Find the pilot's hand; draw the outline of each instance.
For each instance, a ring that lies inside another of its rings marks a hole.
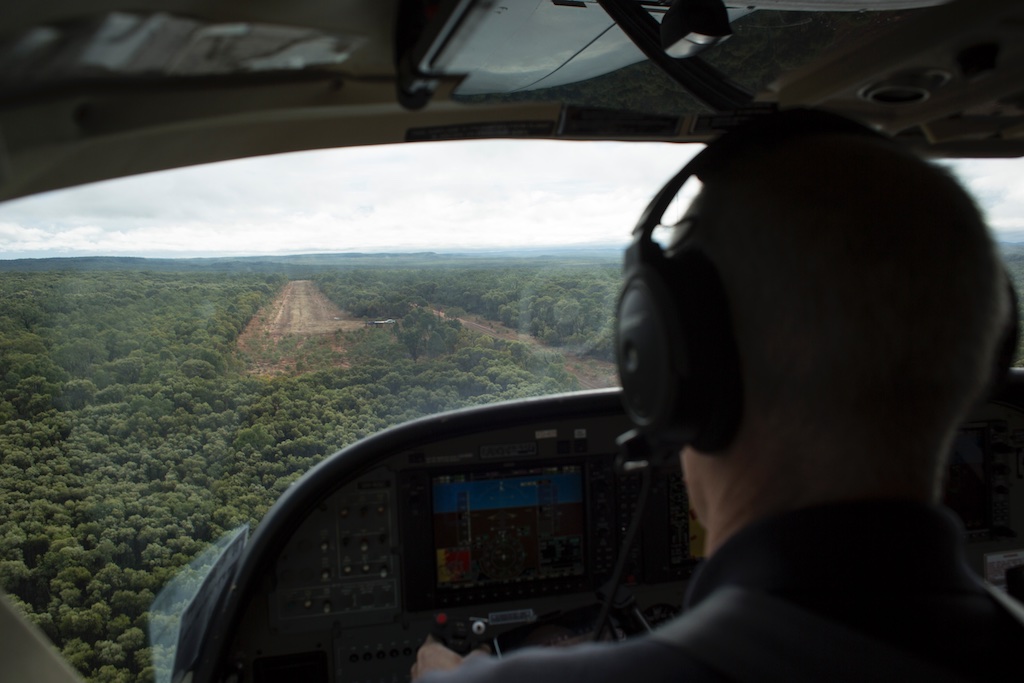
[[[467,659],[477,656],[490,654],[490,649],[485,645],[480,646],[464,657],[446,647],[431,635],[428,636],[417,652],[416,661],[411,668],[410,672],[412,681],[429,672],[451,670],[458,667]]]

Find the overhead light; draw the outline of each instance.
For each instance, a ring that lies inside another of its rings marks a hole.
[[[676,0],[664,15],[660,28],[662,47],[668,55],[675,58],[684,58],[691,57],[726,40],[732,35],[727,11],[723,0]]]

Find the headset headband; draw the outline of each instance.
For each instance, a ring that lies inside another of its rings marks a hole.
[[[712,182],[727,173],[735,158],[776,147],[794,138],[820,134],[855,134],[887,139],[862,125],[832,114],[807,110],[793,110],[746,122],[719,137],[674,175],[645,208],[633,233],[634,239],[625,256],[625,282],[619,301],[616,320],[616,354],[623,391],[623,405],[637,429],[622,438],[631,443],[644,440],[646,453],[662,454],[687,444],[709,453],[724,449],[736,435],[742,414],[743,392],[740,360],[727,297],[716,267],[701,250],[685,242],[668,255],[651,237],[675,196],[690,177]]]

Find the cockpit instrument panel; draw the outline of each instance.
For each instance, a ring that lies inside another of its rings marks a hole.
[[[334,455],[294,486],[270,519],[265,537],[253,536],[258,569],[229,650],[241,681],[404,681],[420,644],[431,633],[463,651],[485,642],[496,652],[530,644],[559,644],[589,637],[602,588],[610,576],[639,495],[640,476],[615,470],[616,437],[629,428],[616,392],[593,392],[456,413],[442,421],[424,420],[393,429]],[[981,573],[982,553],[1012,546],[1024,506],[1011,504],[1011,489],[1023,475],[1024,420],[1018,410],[992,405],[959,431],[948,472],[945,503],[964,520],[972,562]],[[701,559],[700,529],[694,520],[678,463],[655,474],[638,539],[628,555],[624,574],[631,608],[613,613],[618,632],[643,628],[672,617],[680,608],[688,579]]]
[[[1007,420],[990,420],[969,423],[961,428],[955,439],[947,470],[943,502],[960,517],[970,540],[990,540],[1014,535],[1010,525],[1009,487],[1011,471],[1016,462],[1013,456],[1021,451],[1014,446]]]

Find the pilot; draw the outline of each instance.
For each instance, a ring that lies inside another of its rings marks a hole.
[[[1011,325],[1009,287],[991,237],[973,200],[945,170],[869,131],[842,124],[794,128],[796,118],[725,135],[701,154],[732,144],[726,163],[712,165],[676,241],[705,255],[719,274],[738,353],[742,391],[734,435],[709,451],[687,444],[679,454],[692,507],[706,531],[706,559],[688,585],[683,614],[648,636],[562,648],[528,648],[500,659],[476,654],[463,658],[430,638],[420,649],[410,674],[424,683],[581,681],[874,680],[993,680],[1019,668],[1024,636],[1018,605],[990,593],[964,564],[962,527],[937,501],[955,430],[1004,370],[997,359]],[[751,145],[725,142],[747,135]]]

